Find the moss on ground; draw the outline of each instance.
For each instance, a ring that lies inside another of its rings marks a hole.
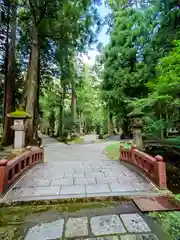
[[[27,217],[29,215],[40,213],[52,210],[60,213],[71,212],[76,212],[81,210],[82,209],[90,209],[101,208],[111,206],[116,206],[118,202],[108,201],[102,201],[100,202],[96,202],[78,203],[60,204],[46,205],[22,206],[6,207],[2,207],[0,210],[0,229],[1,231],[1,227],[15,225],[21,225]]]

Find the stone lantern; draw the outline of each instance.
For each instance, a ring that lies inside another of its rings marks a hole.
[[[20,109],[13,112],[7,114],[8,117],[13,118],[14,122],[14,125],[10,128],[15,131],[14,136],[14,147],[15,149],[19,149],[25,147],[25,130],[26,132],[25,123],[26,119],[28,119],[32,117],[22,109]]]
[[[142,112],[138,111],[130,113],[129,116],[131,120],[131,121],[130,125],[133,133],[133,144],[137,146],[138,149],[143,150],[144,150],[144,145],[142,137],[142,130],[143,128],[142,117],[144,114]]]

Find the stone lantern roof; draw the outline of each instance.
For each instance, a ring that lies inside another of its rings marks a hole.
[[[16,119],[29,119],[32,117],[30,115],[21,108],[19,109],[18,109],[15,111],[7,114],[8,117]]]
[[[139,110],[134,109],[136,110],[134,110],[130,113],[128,115],[129,118],[139,118],[143,116],[145,114],[141,111]]]

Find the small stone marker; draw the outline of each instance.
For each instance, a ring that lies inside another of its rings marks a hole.
[[[112,234],[121,233],[125,233],[126,231],[120,219],[117,215],[106,215],[102,216],[92,217],[90,221],[90,224],[93,234],[97,236],[98,235]]]

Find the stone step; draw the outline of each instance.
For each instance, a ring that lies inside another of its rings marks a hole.
[[[103,215],[90,217],[86,216],[80,217],[69,217],[66,222],[64,218],[53,221],[49,223],[44,223],[36,225],[30,228],[24,240],[31,240],[58,239],[62,238],[63,239],[69,238],[76,239],[96,239],[101,240],[105,239],[112,240],[131,240],[129,239],[138,240],[158,240],[158,237],[154,234],[152,232],[150,228],[141,215],[137,213],[130,214],[119,214],[121,215],[113,214]]]

